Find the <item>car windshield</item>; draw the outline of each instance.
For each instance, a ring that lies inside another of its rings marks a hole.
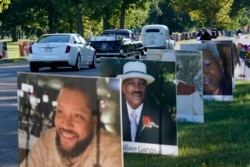
[[[51,35],[47,35],[42,37],[36,42],[39,43],[50,43],[54,42],[59,43],[65,43],[69,42],[69,40],[70,36],[68,35],[53,35],[55,36]]]

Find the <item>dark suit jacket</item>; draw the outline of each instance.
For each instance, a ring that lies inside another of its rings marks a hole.
[[[150,143],[155,144],[176,145],[177,143],[177,135],[176,122],[172,120],[170,113],[166,110],[161,110],[161,107],[155,103],[153,103],[149,101],[145,101],[143,106],[141,115],[137,129],[137,133],[136,137],[135,142]],[[123,141],[131,141],[130,122],[128,113],[126,103],[123,96],[122,111],[123,133]],[[140,132],[143,127],[143,116],[147,116],[151,118],[155,124],[159,125],[159,128],[154,128],[156,127],[150,128],[145,127],[141,133]]]

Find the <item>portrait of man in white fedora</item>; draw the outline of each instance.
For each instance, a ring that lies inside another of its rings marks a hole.
[[[122,87],[121,87],[123,95],[122,98],[122,117],[123,141],[132,142],[159,144],[176,145],[176,140],[175,135],[171,134],[173,129],[175,130],[176,124],[172,120],[170,113],[162,111],[162,107],[153,100],[147,99],[147,87],[155,81],[155,77],[147,73],[147,69],[146,64],[140,61],[129,61],[124,64],[123,69],[123,73],[116,76],[117,78],[121,78],[122,82]]]

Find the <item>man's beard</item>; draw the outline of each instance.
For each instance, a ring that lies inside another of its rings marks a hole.
[[[82,140],[77,142],[73,148],[69,150],[65,150],[62,145],[60,141],[60,138],[58,132],[56,132],[56,143],[57,149],[60,154],[63,158],[73,158],[78,156],[79,155],[84,152],[91,142],[93,138],[94,134],[94,132],[90,133],[87,137],[86,139]]]

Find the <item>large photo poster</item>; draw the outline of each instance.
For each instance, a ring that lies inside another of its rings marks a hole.
[[[87,77],[76,77],[22,73],[18,73],[18,117],[18,123],[19,127],[18,132],[19,165],[22,167],[47,166],[114,166],[123,167],[123,155],[121,133],[120,116],[121,102],[120,79],[113,78]]]
[[[242,80],[250,80],[250,44],[250,39],[248,38],[244,39],[233,39],[234,49],[235,60],[234,67],[234,75],[235,79]]]
[[[219,52],[224,52],[224,54],[225,54],[227,58],[225,59],[228,61],[231,59],[231,63],[229,62],[227,63],[229,63],[227,68],[232,70],[232,75],[231,73],[232,77],[234,83],[234,67],[235,67],[234,65],[238,58],[236,52],[235,53],[236,46],[231,39],[227,40],[221,39],[213,39],[212,41],[208,41],[208,42],[217,44],[221,45],[221,46],[217,48],[222,49],[224,50]]]
[[[8,58],[8,54],[7,43],[5,42],[0,42],[0,59],[7,59]]]
[[[177,138],[176,113],[176,101],[175,62],[151,61],[146,60],[140,61],[125,59],[114,59],[102,58],[100,63],[100,77],[113,77],[120,78],[122,83],[121,87],[122,91],[122,123],[123,145],[123,151],[133,153],[157,154],[170,155],[178,155]]]
[[[214,43],[210,43],[188,44],[181,44],[180,46],[180,50],[191,50],[195,51],[200,50],[202,51],[202,55],[203,81],[203,99],[205,100],[224,101],[231,101],[233,100],[233,96],[232,92],[233,88],[232,77],[232,67],[231,48],[228,44],[224,43]]]
[[[177,72],[176,70],[177,96],[177,115],[178,121],[183,122],[195,122],[204,123],[204,113],[203,90],[203,86],[202,63],[202,55],[201,51],[185,51],[177,50],[176,52],[175,50],[176,60],[176,66]]]
[[[176,106],[177,120],[180,122],[193,122],[204,123],[204,114],[203,91],[203,85],[202,62],[202,55],[201,51],[187,51],[177,50],[155,49],[148,49],[147,56],[144,57],[145,60],[155,60],[171,62],[176,62],[176,80],[177,90],[176,99],[177,97]]]

